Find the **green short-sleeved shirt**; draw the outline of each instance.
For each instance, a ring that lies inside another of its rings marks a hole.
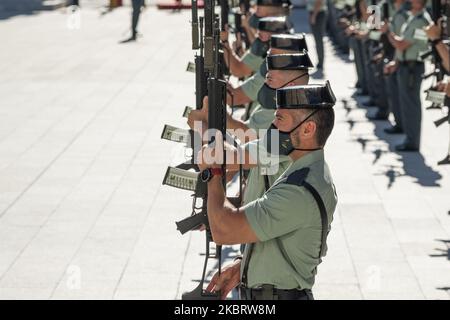
[[[250,52],[250,50],[248,50],[244,55],[242,58],[242,62],[247,66],[254,72],[258,71],[260,67],[260,66],[262,62],[263,64],[264,58],[258,56]]]
[[[256,73],[244,81],[240,87],[247,97],[251,99],[252,101],[256,101],[257,99],[258,93],[259,91],[262,87],[264,85],[265,79],[261,74],[259,70]]]
[[[275,110],[263,108],[262,106],[258,104],[251,112],[249,118],[245,123],[249,128],[255,130],[258,134],[259,136],[259,130],[265,130],[269,128],[275,117]]]
[[[267,175],[269,184],[270,187],[288,167],[291,163],[291,159],[287,156],[271,156],[265,149],[261,140],[253,140],[244,145],[244,149],[249,152],[251,159],[257,163],[258,165],[250,170],[243,199],[244,205],[249,203],[263,196],[266,187],[265,182],[264,175]]]
[[[406,22],[407,18],[408,17],[407,12],[404,8],[404,6],[403,6],[398,10],[396,10],[390,22],[390,30],[397,35],[400,35],[402,25]]]
[[[400,36],[405,40],[412,43],[410,47],[403,52],[398,50],[396,52],[396,56],[399,61],[420,61],[420,54],[428,50],[428,41],[425,32],[423,28],[431,23],[432,21],[428,13],[425,10],[415,16],[409,13],[408,18],[402,26],[400,32]],[[419,34],[422,39],[417,39]]]
[[[306,180],[317,189],[323,200],[327,211],[330,225],[337,202],[337,198],[330,173],[327,165],[324,160],[323,150],[318,150],[310,153],[292,163],[286,171],[262,197],[244,206],[245,215],[252,229],[256,234],[260,241],[254,244],[248,268],[248,287],[255,287],[265,284],[271,284],[281,289],[311,289],[314,283],[317,267],[321,261],[319,255],[321,244],[321,225],[320,212],[313,196],[303,187],[284,183],[286,178],[292,173],[307,166],[310,170]],[[277,242],[277,237],[281,241],[288,256],[294,267],[284,258]],[[248,245],[244,254],[243,266],[248,258]]]

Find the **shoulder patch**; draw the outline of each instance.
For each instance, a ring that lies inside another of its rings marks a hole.
[[[303,168],[292,173],[288,176],[285,182],[285,183],[293,185],[302,186],[306,179],[310,170],[309,168]]]
[[[417,19],[424,21],[427,25],[431,23],[432,23],[432,21],[431,16],[426,12],[424,12],[420,14],[417,17]]]

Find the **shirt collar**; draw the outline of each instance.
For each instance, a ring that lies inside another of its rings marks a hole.
[[[286,176],[302,168],[309,167],[313,164],[317,162],[323,162],[324,160],[324,151],[325,150],[321,149],[319,150],[313,151],[298,159],[290,165],[286,172]]]

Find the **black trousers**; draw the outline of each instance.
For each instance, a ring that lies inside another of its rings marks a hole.
[[[137,31],[137,27],[139,19],[140,13],[141,13],[141,9],[144,3],[144,0],[132,0],[132,10],[133,8],[132,15],[132,36],[135,37],[136,37]]]
[[[327,12],[323,11],[320,11],[316,17],[316,21],[315,25],[310,25],[311,30],[314,37],[318,59],[318,65],[323,66],[324,62],[324,48],[323,37],[325,36],[327,19]]]
[[[315,300],[311,290],[307,289],[303,290],[299,290],[293,289],[289,290],[275,289],[273,285],[262,285],[261,287],[253,289],[254,288],[249,288],[239,287],[240,300]]]

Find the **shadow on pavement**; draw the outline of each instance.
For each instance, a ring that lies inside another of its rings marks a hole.
[[[37,14],[42,11],[46,11],[53,10],[61,6],[61,4],[55,3],[46,4],[41,0],[0,0],[0,20],[4,20],[12,18],[16,16],[29,16]]]
[[[430,254],[429,256],[435,258],[448,258],[446,259],[450,261],[450,240],[436,239],[436,241],[442,242],[447,247],[446,249],[438,248],[434,249],[439,253]],[[445,291],[450,294],[450,287],[438,287],[437,290],[440,290]]]
[[[389,145],[389,152],[394,152],[400,156],[399,161],[403,163],[403,169],[404,173],[400,175],[413,177],[417,180],[415,182],[425,187],[440,187],[439,180],[442,180],[442,175],[426,164],[423,155],[419,152],[395,152],[395,145],[399,144],[398,136],[396,137],[387,134],[383,131],[388,125],[388,121],[373,121],[375,126],[374,133],[379,139],[386,141]]]
[[[428,256],[433,257],[446,257],[450,262],[450,240],[437,239],[436,241],[442,242],[447,247],[446,249],[438,248],[435,249],[438,253],[431,254]]]
[[[388,178],[388,188],[392,187],[398,177],[405,176],[409,176],[415,178],[417,183],[425,187],[440,187],[439,180],[442,180],[442,175],[426,164],[423,155],[419,152],[395,152],[395,146],[404,140],[402,135],[388,135],[383,130],[389,126],[389,121],[376,121],[371,121],[375,127],[373,132],[377,139],[368,139],[363,136],[355,137],[354,141],[360,144],[363,152],[369,152],[374,153],[374,159],[372,164],[376,164],[384,154],[391,152],[399,155],[398,161],[404,164],[401,166],[397,166],[391,165],[386,167],[385,171],[381,174]],[[361,103],[365,98],[355,95],[347,100],[340,101],[346,111],[347,118],[346,122],[349,124],[351,132],[356,123],[365,122],[359,120],[357,121],[351,118],[350,114],[352,109],[366,109],[366,117],[372,113],[374,108],[363,108]],[[367,147],[370,143],[374,142],[382,140],[388,143],[388,150],[384,150],[377,148],[374,150],[368,151]]]

